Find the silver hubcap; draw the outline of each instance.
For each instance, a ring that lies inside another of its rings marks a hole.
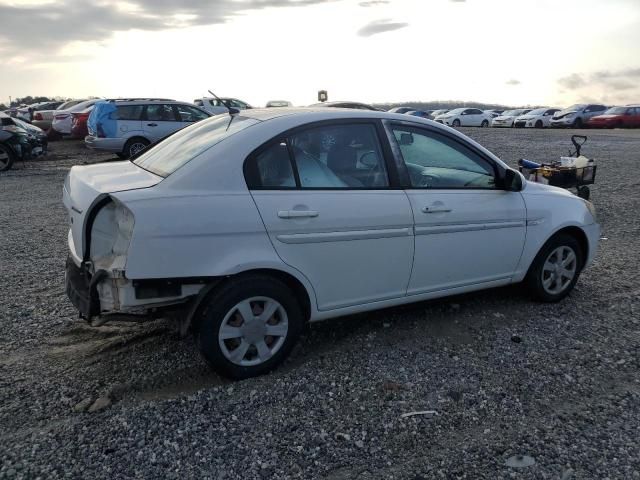
[[[132,156],[136,154],[140,151],[144,149],[147,146],[142,143],[135,143],[131,145],[130,150],[130,156]]]
[[[550,294],[556,295],[564,291],[572,281],[575,276],[577,269],[577,258],[573,249],[567,246],[562,246],[553,250],[547,258],[542,269],[542,284],[545,291]]]
[[[221,324],[218,336],[219,345],[224,356],[233,363],[242,366],[254,366],[268,361],[283,345],[288,332],[288,318],[285,310],[280,303],[268,297],[252,297],[237,304],[227,313]]]

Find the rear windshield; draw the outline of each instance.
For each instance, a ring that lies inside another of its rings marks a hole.
[[[212,117],[184,128],[164,140],[135,159],[134,163],[142,168],[162,177],[166,177],[194,158],[226,138],[260,121],[246,117],[225,115]]]

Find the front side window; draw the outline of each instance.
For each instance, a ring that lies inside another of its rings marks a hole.
[[[186,122],[195,122],[210,117],[199,109],[192,107],[193,106],[178,104],[180,105],[176,105],[179,121]]]
[[[172,106],[173,105],[161,104],[152,104],[147,106],[146,115],[146,119],[150,121],[176,121]]]
[[[462,189],[495,189],[495,173],[492,165],[478,154],[454,140],[440,134],[425,130],[402,126],[393,126],[392,130],[401,152],[403,160],[407,168],[413,188]]]
[[[352,125],[330,125],[311,128],[290,136],[289,141],[302,188],[378,188],[387,187],[389,183],[382,153],[375,127],[371,124],[356,124]]]

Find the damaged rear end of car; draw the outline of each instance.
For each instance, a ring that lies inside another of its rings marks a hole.
[[[80,316],[88,320],[105,313],[134,311],[136,305],[133,283],[125,277],[127,255],[135,224],[134,214],[118,197],[118,192],[153,187],[163,179],[128,162],[113,164],[73,167],[66,178],[63,190],[63,202],[68,211],[70,227],[68,235],[69,253],[66,265],[66,293],[79,312]]]

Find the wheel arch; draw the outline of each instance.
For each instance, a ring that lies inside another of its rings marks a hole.
[[[527,265],[526,272],[528,274],[535,262],[538,255],[551,240],[559,235],[566,234],[576,239],[580,247],[582,256],[581,261],[580,269],[583,268],[589,255],[589,244],[587,235],[579,226],[569,225],[560,228],[552,232],[540,245],[535,254],[531,258]]]
[[[217,277],[201,290],[199,294],[191,301],[187,314],[182,324],[181,329],[183,335],[196,319],[204,299],[213,294],[227,284],[245,276],[254,275],[261,275],[271,277],[277,279],[291,289],[294,295],[298,300],[306,322],[312,318],[315,301],[315,295],[304,282],[291,273],[280,269],[266,267],[243,270],[233,274]]]

